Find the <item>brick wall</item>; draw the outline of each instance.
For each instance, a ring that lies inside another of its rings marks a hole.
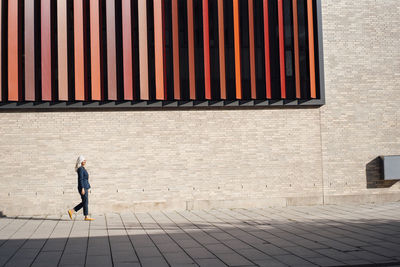
[[[381,188],[366,188],[376,180],[376,171],[367,172],[368,165],[376,169],[376,156],[400,153],[399,101],[400,97],[400,41],[399,16],[400,2],[396,0],[372,1],[333,1],[322,1],[323,15],[326,94],[326,105],[321,108],[295,108],[281,109],[261,108],[221,109],[78,111],[0,112],[0,211],[7,215],[62,213],[80,200],[76,187],[75,159],[81,154],[86,155],[92,190],[90,196],[90,210],[95,213],[113,210],[195,209],[219,207],[260,207],[268,205],[287,205],[400,200],[400,188],[397,183]]]
[[[321,108],[321,126],[323,158],[323,177],[327,202],[335,202],[347,199],[340,195],[366,195],[367,201],[373,194],[385,194],[396,193],[397,199],[399,192],[399,184],[392,185],[384,189],[367,188],[367,183],[372,182],[380,177],[369,171],[379,162],[375,159],[381,155],[400,155],[400,127],[399,123],[400,85],[400,28],[396,26],[400,24],[400,2],[395,0],[376,1],[372,0],[358,1],[346,1],[322,1],[326,92],[327,105]],[[364,200],[364,196],[346,198],[353,201]]]

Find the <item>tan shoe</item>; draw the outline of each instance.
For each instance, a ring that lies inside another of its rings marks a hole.
[[[72,214],[73,214],[72,210],[68,210],[68,214],[70,218],[71,220],[72,218]]]
[[[95,218],[85,217],[85,219],[83,220],[88,221],[93,221],[94,219]]]

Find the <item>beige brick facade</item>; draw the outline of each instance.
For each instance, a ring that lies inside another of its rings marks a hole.
[[[0,111],[0,211],[7,215],[63,213],[79,201],[76,185],[75,160],[80,153],[86,156],[92,188],[89,207],[91,212],[130,209],[136,211],[160,209],[198,209],[218,207],[243,207],[377,201],[400,200],[400,185],[395,184],[385,188],[367,188],[369,176],[367,170],[379,155],[400,154],[399,100],[400,96],[400,27],[400,2],[396,0],[334,1],[322,0],[326,105],[320,108],[221,108],[90,111],[75,110],[31,112]]]

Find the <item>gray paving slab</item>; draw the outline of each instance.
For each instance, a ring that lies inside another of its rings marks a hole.
[[[87,222],[76,216],[71,221],[67,215],[60,216],[0,218],[0,266],[167,266],[339,266],[368,264],[373,265],[400,265],[400,202],[395,203],[356,205],[248,209],[224,209],[208,211],[193,211],[134,213],[130,212],[98,214],[95,221]]]

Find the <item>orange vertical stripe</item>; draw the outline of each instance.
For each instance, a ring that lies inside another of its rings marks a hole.
[[[205,91],[205,98],[209,100],[211,100],[211,84],[210,75],[211,77],[210,70],[210,55],[209,34],[209,15],[208,4],[208,0],[203,0],[202,6],[203,8],[203,35],[204,55],[204,59]]]
[[[173,60],[174,82],[174,99],[180,100],[181,98],[180,87],[180,72],[179,51],[179,35],[178,14],[178,0],[172,0],[172,24],[173,46]]]
[[[42,92],[42,101],[52,101],[52,92],[51,77],[52,73],[51,66],[51,19],[50,15],[51,10],[50,5],[51,0],[41,0],[41,70]]]
[[[2,59],[2,52],[1,54],[2,49],[0,47],[0,103],[2,100],[2,63],[1,65]],[[2,2],[4,1],[0,1],[0,26],[2,22]],[[0,27],[0,45],[2,42],[2,27]]]
[[[35,101],[35,43],[34,36],[35,32],[34,25],[34,1],[29,0],[25,0],[25,11],[24,9],[25,15],[25,54],[25,101]]]
[[[161,100],[165,100],[166,98],[165,86],[164,67],[164,53],[163,20],[163,0],[154,0],[154,29],[155,51],[155,64],[156,86],[156,99]]]
[[[221,99],[225,99],[227,98],[226,93],[226,76],[225,55],[225,46],[224,25],[224,17],[223,0],[218,0],[218,16],[219,38],[219,53],[220,75],[220,81]]]
[[[147,33],[147,12],[146,1],[138,0],[138,16],[139,38],[139,48],[140,82],[140,100],[149,100],[148,69],[148,43],[147,38],[148,40]]]
[[[164,30],[163,18],[164,14],[163,13],[163,0],[154,0],[154,30],[155,38],[154,36],[155,44],[155,64],[156,86],[156,99],[160,100],[164,100],[166,98],[165,89],[164,64],[164,39],[163,34],[164,36],[163,28]]]
[[[172,0],[172,22],[173,54],[173,60],[174,82],[174,99],[178,99],[177,100],[181,99],[180,88],[180,77],[179,50],[179,35],[178,14],[178,0]]]
[[[67,0],[57,0],[57,24],[58,32],[57,30],[58,38],[58,100],[64,101],[68,101],[68,59],[67,36]]]
[[[257,97],[256,91],[255,62],[255,55],[254,34],[254,17],[253,4],[253,0],[248,0],[248,6],[249,26],[249,40],[250,60],[250,65],[251,85],[251,97],[254,99],[258,98]]]
[[[315,61],[314,38],[313,14],[313,11],[312,0],[307,0],[307,8],[308,20],[309,48],[309,52],[310,72],[310,76],[311,94],[311,98],[316,98],[316,92]]]
[[[100,49],[100,15],[99,0],[90,0],[90,31],[91,53],[91,89],[92,95],[91,93],[92,100],[101,100],[101,80],[102,82],[101,76],[101,72]]]
[[[281,88],[281,98],[284,99],[286,98],[286,85],[285,64],[285,45],[284,40],[285,36],[284,35],[284,28],[283,7],[283,0],[278,0],[278,14],[279,34],[279,44],[280,64],[280,68]]]
[[[187,7],[188,29],[188,40],[189,72],[189,79],[190,93],[190,97],[191,101],[196,99],[196,95],[195,74],[195,66],[194,45],[194,32],[193,11],[193,0],[187,0]]]
[[[264,37],[265,67],[266,90],[266,97],[267,99],[271,99],[272,97],[271,82],[271,78],[270,57],[270,52],[269,25],[269,17],[268,0],[263,0],[263,9],[264,29]]]
[[[293,21],[294,41],[295,62],[295,74],[296,94],[296,98],[300,99],[301,98],[300,77],[300,73],[299,52],[299,43],[298,22],[298,5],[297,0],[293,0]]]
[[[122,0],[122,26],[123,48],[123,61],[124,95],[124,100],[133,100],[133,86],[132,55],[132,43],[131,20],[131,0]]]
[[[19,63],[18,56],[18,0],[13,0],[8,2],[8,101],[19,101],[19,71],[18,67]]]
[[[116,45],[115,22],[115,0],[106,0],[106,15],[107,49],[107,75],[108,85],[107,83],[108,89],[108,100],[117,100],[117,89],[116,66]],[[138,1],[141,2],[143,1]]]
[[[75,100],[84,101],[85,99],[85,79],[84,56],[84,41],[83,18],[83,0],[74,0],[74,52],[75,58],[74,56],[75,66]]]
[[[241,77],[241,68],[240,47],[240,28],[239,21],[239,0],[233,0],[233,6],[234,28],[234,37],[235,59],[235,66],[236,88],[236,98],[238,99],[242,99]]]

